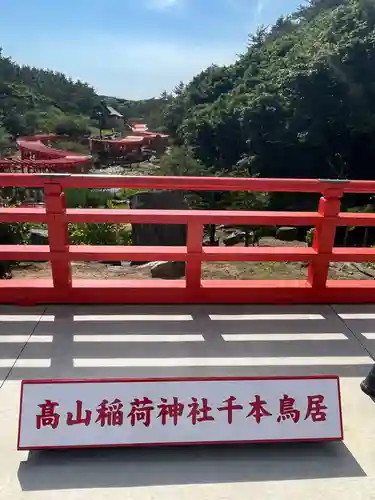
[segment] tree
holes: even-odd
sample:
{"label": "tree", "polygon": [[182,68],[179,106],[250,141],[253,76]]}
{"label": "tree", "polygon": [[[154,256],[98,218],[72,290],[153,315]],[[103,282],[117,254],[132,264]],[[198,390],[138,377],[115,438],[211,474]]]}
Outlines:
{"label": "tree", "polygon": [[164,90],[161,94],[160,97],[161,100],[164,101],[170,101],[172,97],[168,92]]}
{"label": "tree", "polygon": [[178,85],[176,85],[173,91],[176,96],[178,96],[182,95],[185,87],[185,85],[181,80]]}
{"label": "tree", "polygon": [[[165,154],[161,159],[160,168],[156,175],[171,176],[182,176],[193,177],[214,175],[213,169],[208,168],[199,161],[193,158],[189,150],[182,147],[173,147],[169,154]],[[186,192],[185,194],[190,206],[196,209],[206,209],[213,210],[219,208],[222,196],[221,192],[206,191]],[[216,225],[208,225],[210,243],[213,245],[216,240]]]}
{"label": "tree", "polygon": [[89,115],[98,99],[93,88],[81,81],[73,81],[61,73],[24,66],[20,66],[8,57],[3,56],[0,48],[0,113],[2,124],[12,136],[29,135],[40,132],[52,132],[58,115],[60,119],[69,116],[75,120],[80,120],[80,116]]}
{"label": "tree", "polygon": [[[178,142],[188,148],[196,159],[218,171],[225,169],[229,172],[244,157],[252,175],[264,177],[331,178],[349,178],[372,179],[375,156],[375,64],[375,4],[369,0],[314,0],[290,16],[278,19],[274,26],[260,28],[252,38],[246,52],[233,64],[225,67],[211,66],[181,87],[165,110],[165,124]],[[289,205],[298,195],[288,196]]]}
{"label": "tree", "polygon": [[66,135],[72,137],[79,137],[90,134],[90,132],[87,119],[79,118],[65,117],[56,123],[54,132],[59,135]]}
{"label": "tree", "polygon": [[171,176],[200,176],[205,175],[206,169],[201,162],[193,158],[187,149],[180,147],[172,147],[168,155],[167,153],[161,158],[160,167],[156,175]]}
{"label": "tree", "polygon": [[[231,192],[227,192],[221,202],[229,208],[236,210],[254,211],[255,210],[264,210],[269,206],[270,200],[268,193],[264,192],[244,191],[235,191]],[[241,165],[232,170],[229,174],[229,176],[245,178],[250,176],[248,168]],[[251,234],[255,235],[257,229],[250,225],[241,226],[245,233],[245,246],[248,247],[250,243],[250,238]]]}
{"label": "tree", "polygon": [[3,124],[11,136],[15,137],[21,136],[23,135],[27,135],[30,130],[27,125],[24,115],[15,113],[5,116],[3,119]]}
{"label": "tree", "polygon": [[0,126],[0,158],[4,156],[7,150],[10,145],[10,137],[5,128]]}

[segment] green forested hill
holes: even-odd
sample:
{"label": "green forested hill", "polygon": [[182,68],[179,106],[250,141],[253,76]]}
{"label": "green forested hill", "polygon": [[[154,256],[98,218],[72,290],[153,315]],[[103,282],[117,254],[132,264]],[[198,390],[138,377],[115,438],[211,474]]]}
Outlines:
{"label": "green forested hill", "polygon": [[32,134],[38,132],[53,132],[57,124],[68,119],[78,121],[84,127],[84,122],[90,114],[97,99],[94,89],[87,84],[79,81],[74,82],[60,73],[24,66],[20,66],[7,57],[3,56],[0,50],[0,142],[6,133],[12,136]]}
{"label": "green forested hill", "polygon": [[230,67],[212,66],[193,79],[186,87],[180,87],[166,111],[165,122],[170,132],[193,151],[194,155],[206,165],[228,170],[241,159],[247,162],[250,173],[265,176],[296,177],[375,178],[373,166],[375,162],[375,4],[373,0],[312,0],[291,16],[280,18],[273,27],[259,29],[250,39],[246,52]]}
{"label": "green forested hill", "polygon": [[[94,109],[103,97],[97,95],[93,87],[86,83],[69,79],[62,73],[25,66],[20,66],[10,58],[3,55],[0,48],[0,155],[5,152],[10,143],[10,138],[21,135],[29,135],[37,133],[61,131],[71,131],[79,134],[89,132],[89,125],[97,125],[95,121],[89,121]],[[166,94],[160,98],[141,101],[133,101],[106,97],[105,100],[113,105],[128,118],[142,118],[152,127],[161,127],[163,118],[161,110],[170,97]]]}

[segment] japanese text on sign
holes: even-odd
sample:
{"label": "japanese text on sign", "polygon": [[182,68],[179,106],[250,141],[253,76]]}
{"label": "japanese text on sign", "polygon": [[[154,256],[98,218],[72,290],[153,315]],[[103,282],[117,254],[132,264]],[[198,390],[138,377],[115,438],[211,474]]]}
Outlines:
{"label": "japanese text on sign", "polygon": [[[107,426],[121,426],[127,421],[132,427],[140,423],[147,427],[151,425],[152,418],[160,421],[163,426],[170,422],[176,426],[181,418],[189,418],[192,425],[215,420],[213,408],[209,404],[207,398],[201,398],[200,403],[196,397],[191,397],[191,401],[187,404],[179,401],[178,397],[173,397],[172,401],[162,397],[159,404],[146,397],[136,398],[128,404],[125,411],[123,401],[117,397],[111,402],[105,399],[94,410],[90,409],[84,409],[82,400],[77,400],[74,414],[69,411],[64,418],[68,426],[81,424],[87,426],[93,423],[98,424],[102,427]],[[37,406],[42,410],[36,417],[36,428],[49,427],[56,429],[59,425],[61,416],[58,412],[59,401],[46,400]],[[321,422],[326,420],[328,407],[324,404],[324,396],[320,394],[307,396],[307,408],[304,419],[310,419],[314,422]],[[276,420],[279,424],[290,419],[297,425],[301,417],[301,411],[295,407],[295,399],[285,393],[279,400],[279,409]],[[255,395],[255,399],[246,405],[250,410],[245,418],[253,419],[258,425],[263,418],[274,417],[267,409],[267,401],[259,395]],[[223,401],[223,406],[215,407],[216,412],[226,412],[228,425],[233,423],[233,413],[244,410],[244,405],[238,403],[236,396],[231,396]]]}

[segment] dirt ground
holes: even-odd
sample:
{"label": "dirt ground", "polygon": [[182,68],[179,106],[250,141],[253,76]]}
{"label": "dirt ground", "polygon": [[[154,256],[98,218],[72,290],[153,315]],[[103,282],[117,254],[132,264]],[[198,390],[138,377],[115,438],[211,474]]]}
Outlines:
{"label": "dirt ground", "polygon": [[[202,264],[202,275],[203,279],[222,280],[261,280],[286,279],[303,280],[307,278],[307,264],[296,262],[211,262]],[[138,268],[127,266],[116,266],[95,262],[72,262],[73,279],[123,279],[130,280],[151,278],[149,267]],[[371,273],[365,266],[355,265],[351,263],[334,263],[330,265],[329,279],[344,280],[367,280],[375,278],[375,273]],[[12,279],[40,279],[51,278],[50,263],[21,263],[12,270]],[[284,242],[271,238],[262,238],[259,246],[306,246],[301,242]]]}

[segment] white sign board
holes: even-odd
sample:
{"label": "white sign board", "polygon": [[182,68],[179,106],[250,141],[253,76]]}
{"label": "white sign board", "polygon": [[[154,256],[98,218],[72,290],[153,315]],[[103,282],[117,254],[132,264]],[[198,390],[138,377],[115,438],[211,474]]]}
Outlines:
{"label": "white sign board", "polygon": [[335,376],[313,376],[307,377],[240,378],[129,379],[77,380],[34,380],[22,382],[19,426],[18,449],[43,449],[147,445],[201,444],[215,443],[343,440],[339,379]]}

